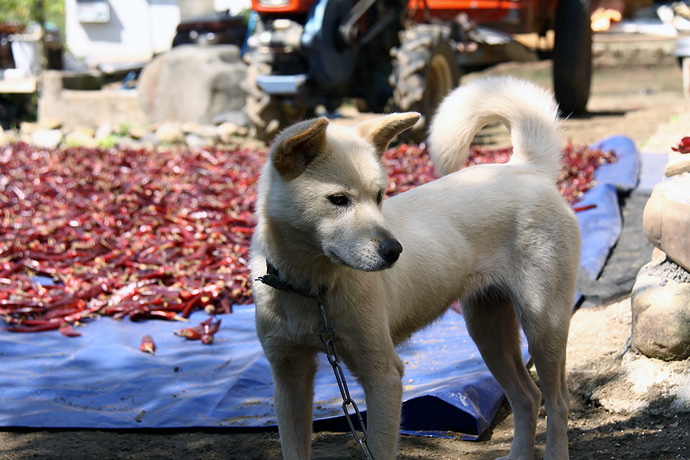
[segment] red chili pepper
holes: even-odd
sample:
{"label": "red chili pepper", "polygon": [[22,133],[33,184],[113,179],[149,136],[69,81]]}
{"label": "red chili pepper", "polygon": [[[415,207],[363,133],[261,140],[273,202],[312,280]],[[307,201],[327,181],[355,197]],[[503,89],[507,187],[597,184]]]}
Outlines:
{"label": "red chili pepper", "polygon": [[231,231],[238,233],[249,235],[252,235],[254,231],[254,227],[232,226]]}
{"label": "red chili pepper", "polygon": [[184,318],[188,318],[195,307],[200,304],[203,293],[200,292],[195,295],[188,301],[185,306],[180,315]]}
{"label": "red chili pepper", "polygon": [[220,318],[217,322],[213,323],[209,322],[213,319],[213,315],[210,319],[202,323],[203,327],[203,331],[201,337],[201,341],[205,344],[212,344],[214,340],[214,335],[219,329],[221,322]]}
{"label": "red chili pepper", "polygon": [[180,330],[173,333],[188,340],[200,340],[205,344],[212,344],[214,340],[214,336],[220,328],[221,319],[213,323],[214,316],[212,316],[196,326]]}
{"label": "red chili pepper", "polygon": [[142,352],[154,354],[157,348],[151,335],[144,335],[141,340],[140,349]]}
{"label": "red chili pepper", "polygon": [[232,307],[229,300],[226,296],[223,296],[220,301],[220,305],[223,313],[227,314],[231,314],[232,312]]}
{"label": "red chili pepper", "polygon": [[59,328],[60,333],[68,337],[77,337],[83,335],[79,332],[74,330],[73,326],[71,324],[67,323],[62,323]]}
{"label": "red chili pepper", "polygon": [[0,278],[3,279],[7,278],[11,275],[19,271],[23,270],[25,262],[23,259],[18,261],[13,264],[10,264],[9,267],[0,272]]}
{"label": "red chili pepper", "polygon": [[575,212],[579,212],[587,210],[596,208],[598,206],[595,204],[590,204],[588,205],[576,207],[573,207],[573,211]]}
{"label": "red chili pepper", "polygon": [[7,326],[2,329],[12,332],[19,332],[23,333],[32,332],[38,332],[59,329],[61,324],[60,322],[45,322],[44,324],[32,326]]}
{"label": "red chili pepper", "polygon": [[680,142],[677,146],[671,147],[673,151],[675,151],[684,154],[690,153],[690,137],[683,137]]}
{"label": "red chili pepper", "polygon": [[188,322],[189,320],[180,316],[174,311],[155,310],[151,310],[149,313],[152,318],[159,318],[169,320],[173,320],[177,321]]}
{"label": "red chili pepper", "polygon": [[148,280],[165,277],[166,273],[165,267],[160,267],[158,268],[153,270],[141,276],[140,279],[144,280]]}
{"label": "red chili pepper", "polygon": [[192,327],[190,328],[186,328],[179,330],[174,331],[174,334],[187,339],[188,340],[197,340],[201,339],[202,334],[200,330],[196,329],[199,327]]}

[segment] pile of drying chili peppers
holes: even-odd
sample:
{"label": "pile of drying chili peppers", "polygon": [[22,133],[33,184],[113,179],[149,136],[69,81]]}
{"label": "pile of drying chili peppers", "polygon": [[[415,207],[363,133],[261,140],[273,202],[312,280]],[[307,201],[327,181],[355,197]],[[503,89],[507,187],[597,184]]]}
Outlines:
{"label": "pile of drying chili peppers", "polygon": [[[183,320],[194,310],[204,309],[211,314],[231,313],[231,305],[251,302],[251,284],[247,262],[249,242],[256,223],[253,214],[256,181],[267,152],[254,149],[220,150],[213,149],[133,150],[70,148],[51,150],[39,149],[22,143],[0,149],[0,315],[5,318],[8,332],[34,332],[57,329],[67,336],[81,335],[75,327],[101,315],[117,318]],[[384,160],[390,175],[389,196],[435,179],[436,175],[425,148],[403,144],[386,152]],[[558,186],[571,204],[593,183],[593,170],[602,162],[615,161],[615,155],[569,144],[564,151],[565,166]],[[220,323],[208,321],[179,331],[178,336],[210,343]],[[474,148],[469,163],[507,161],[511,149],[491,150]],[[153,353],[156,345],[144,339],[141,349]]]}
{"label": "pile of drying chili peppers", "polygon": [[29,332],[58,329],[67,335],[78,335],[73,326],[97,315],[140,320],[152,318],[185,319],[195,310],[205,308],[208,312],[231,313],[231,305],[251,302],[247,263],[249,241],[255,225],[252,206],[255,200],[255,182],[267,153],[252,149],[233,150],[184,150],[156,151],[76,148],[49,150],[38,149],[25,144],[15,144],[0,151],[0,313],[8,323],[6,331]]}
{"label": "pile of drying chili peppers", "polygon": [[[592,149],[584,145],[573,145],[570,141],[562,151],[562,167],[558,182],[559,191],[571,205],[580,200],[584,192],[594,186],[594,171],[601,164],[612,163],[616,161],[615,152]],[[390,179],[387,191],[388,196],[392,196],[433,180],[438,177],[426,149],[422,146],[403,144],[396,148],[389,149],[383,157],[383,161],[389,172]],[[505,163],[510,159],[512,152],[512,147],[489,149],[478,146],[472,146],[466,166],[488,163]]]}

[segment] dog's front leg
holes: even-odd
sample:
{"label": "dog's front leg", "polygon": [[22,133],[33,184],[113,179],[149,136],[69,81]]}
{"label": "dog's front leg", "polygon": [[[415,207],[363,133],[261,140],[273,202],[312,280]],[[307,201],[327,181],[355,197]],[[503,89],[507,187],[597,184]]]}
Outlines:
{"label": "dog's front leg", "polygon": [[274,399],[283,456],[284,460],[309,460],[311,447],[314,383],[314,378],[317,366],[314,353],[301,351],[290,354],[282,352],[280,358],[269,359],[274,382]]}
{"label": "dog's front leg", "polygon": [[368,445],[376,460],[390,460],[396,458],[399,435],[402,394],[402,377],[404,370],[403,363],[397,355],[391,343],[385,350],[378,350],[360,354],[354,371],[362,385],[366,397]]}

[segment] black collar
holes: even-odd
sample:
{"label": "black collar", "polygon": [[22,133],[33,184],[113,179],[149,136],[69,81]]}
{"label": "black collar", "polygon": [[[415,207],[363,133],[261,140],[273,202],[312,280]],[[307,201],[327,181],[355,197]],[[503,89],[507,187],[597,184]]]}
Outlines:
{"label": "black collar", "polygon": [[287,292],[292,292],[308,298],[319,300],[319,297],[325,293],[325,287],[319,287],[319,294],[314,294],[308,289],[294,286],[293,284],[283,278],[275,267],[267,259],[267,274],[259,277],[256,280],[261,282],[275,289]]}

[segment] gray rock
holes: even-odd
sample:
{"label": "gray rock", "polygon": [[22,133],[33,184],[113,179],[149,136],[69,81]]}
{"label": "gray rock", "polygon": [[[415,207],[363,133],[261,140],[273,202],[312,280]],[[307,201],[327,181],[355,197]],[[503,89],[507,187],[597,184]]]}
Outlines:
{"label": "gray rock", "polygon": [[133,127],[129,128],[127,133],[129,137],[136,140],[141,139],[148,133],[148,130],[142,127],[134,126],[136,127]]}
{"label": "gray rock", "polygon": [[229,45],[208,47],[193,45],[185,45],[176,48],[156,58],[144,68],[138,82],[138,94],[140,106],[151,122],[173,121],[211,124],[216,116],[222,113],[241,110],[245,103],[245,94],[240,88],[240,83],[245,79],[247,66],[241,59],[238,46]]}
{"label": "gray rock", "polygon": [[62,122],[60,119],[53,117],[44,117],[39,120],[37,124],[40,129],[57,129],[62,128]]}
{"label": "gray rock", "polygon": [[224,143],[229,143],[233,141],[235,136],[246,136],[248,133],[248,128],[236,124],[231,122],[225,122],[216,127],[217,133],[220,140]]}
{"label": "gray rock", "polygon": [[114,129],[111,123],[106,122],[99,125],[94,134],[95,139],[100,140],[104,139],[114,134]]}
{"label": "gray rock", "polygon": [[686,359],[690,357],[690,274],[680,266],[667,258],[660,258],[652,261],[641,269],[632,292],[632,324],[631,347],[647,356],[668,361]]}
{"label": "gray rock", "polygon": [[214,116],[213,120],[213,124],[217,124],[216,125],[228,122],[245,127],[249,127],[249,121],[244,111],[245,110],[234,110],[230,111],[224,112],[218,114]]}
{"label": "gray rock", "polygon": [[117,147],[123,149],[128,149],[137,150],[143,148],[144,146],[143,142],[140,141],[131,137],[124,136],[117,139]]}
{"label": "gray rock", "polygon": [[143,146],[148,147],[155,146],[159,146],[161,143],[155,133],[151,132],[146,132],[141,138],[137,139]]}
{"label": "gray rock", "polygon": [[168,144],[185,143],[184,132],[180,126],[174,123],[163,123],[156,129],[155,133],[156,137],[160,143],[164,144]]}
{"label": "gray rock", "polygon": [[48,149],[53,149],[58,147],[63,137],[63,132],[59,129],[41,129],[39,128],[31,133],[31,144],[37,147]]}
{"label": "gray rock", "polygon": [[666,180],[655,186],[653,191],[644,209],[643,222],[643,229],[650,242],[666,253],[668,257],[686,269],[690,271],[690,174],[683,174]]}
{"label": "gray rock", "polygon": [[76,130],[71,132],[70,132],[65,135],[63,143],[68,146],[81,146],[91,148],[98,146],[98,141],[87,132],[83,130]]}
{"label": "gray rock", "polygon": [[25,121],[20,123],[20,133],[22,134],[26,134],[30,135],[34,132],[40,128],[37,122],[27,122]]}
{"label": "gray rock", "polygon": [[187,134],[193,134],[197,136],[210,139],[214,141],[217,136],[216,127],[209,125],[203,125],[193,122],[189,122],[182,125],[183,131]]}
{"label": "gray rock", "polygon": [[90,137],[94,137],[95,135],[95,131],[92,127],[83,125],[78,125],[72,129],[72,132],[78,132],[82,134]]}
{"label": "gray rock", "polygon": [[187,146],[193,148],[202,148],[210,146],[214,144],[214,139],[208,138],[209,137],[204,137],[194,133],[189,133],[184,136],[184,139]]}

